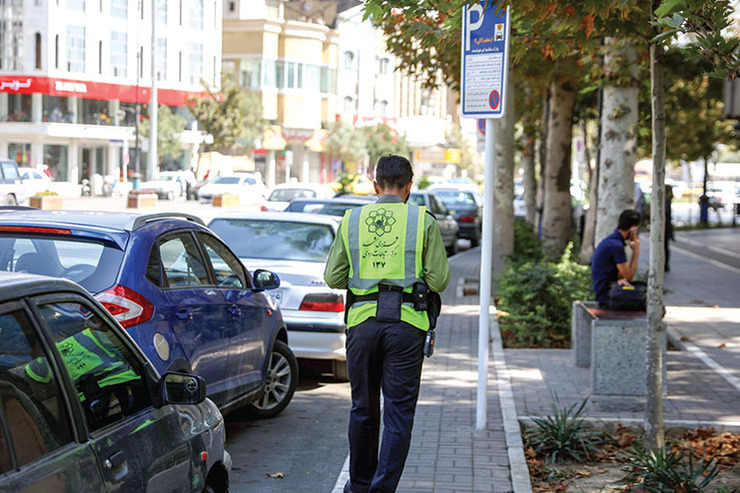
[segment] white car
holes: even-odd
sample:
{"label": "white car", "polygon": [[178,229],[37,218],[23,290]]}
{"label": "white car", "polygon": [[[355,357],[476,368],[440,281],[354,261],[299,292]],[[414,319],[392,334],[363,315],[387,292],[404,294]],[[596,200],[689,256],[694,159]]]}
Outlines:
{"label": "white car", "polygon": [[327,185],[312,183],[284,183],[274,187],[260,207],[262,211],[283,211],[293,199],[326,199],[333,198],[335,194],[334,190]]}
{"label": "white car", "polygon": [[280,309],[288,330],[290,345],[296,357],[331,360],[334,377],[339,380],[348,380],[345,346],[344,292],[327,286],[323,278],[324,267],[331,246],[337,233],[340,218],[321,214],[258,212],[235,212],[219,215],[207,225],[230,246],[251,273],[258,268],[268,268],[280,277],[280,287],[266,292]]}
{"label": "white car", "polygon": [[18,167],[18,171],[22,180],[27,196],[31,197],[41,192],[53,191],[53,180],[40,169],[28,167]]}
{"label": "white car", "polygon": [[139,185],[139,189],[143,191],[150,191],[157,194],[159,198],[165,198],[168,200],[172,200],[184,194],[186,189],[186,183],[184,178],[176,172],[162,172],[149,181],[143,182]]}
{"label": "white car", "polygon": [[244,172],[218,176],[201,187],[198,191],[198,201],[207,203],[212,201],[214,196],[226,194],[239,195],[241,203],[258,203],[263,199],[266,189],[259,175],[255,173],[248,173]]}

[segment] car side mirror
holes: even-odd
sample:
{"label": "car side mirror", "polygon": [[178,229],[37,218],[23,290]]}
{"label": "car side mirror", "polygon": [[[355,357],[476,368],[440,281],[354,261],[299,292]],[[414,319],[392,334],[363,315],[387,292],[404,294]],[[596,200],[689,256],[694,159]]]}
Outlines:
{"label": "car side mirror", "polygon": [[206,382],[202,377],[191,374],[172,372],[168,372],[164,374],[159,383],[159,388],[160,402],[163,404],[198,404],[204,401],[206,397]]}
{"label": "car side mirror", "polygon": [[257,269],[254,273],[254,286],[256,290],[274,289],[280,287],[280,281],[278,275],[270,271],[262,269]]}

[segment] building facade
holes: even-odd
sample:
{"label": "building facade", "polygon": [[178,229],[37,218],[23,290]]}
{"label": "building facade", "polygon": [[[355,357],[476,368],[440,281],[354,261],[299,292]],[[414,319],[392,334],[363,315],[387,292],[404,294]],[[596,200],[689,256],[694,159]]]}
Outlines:
{"label": "building facade", "polygon": [[[152,40],[156,39],[154,54],[158,104],[168,106],[191,122],[192,118],[186,108],[187,98],[202,91],[201,80],[216,85],[221,68],[222,0],[6,0],[0,7],[0,158],[11,158],[27,166],[47,165],[57,180],[76,183],[95,174],[126,177],[125,168],[133,166],[136,104],[141,103],[143,116],[151,99],[152,71]],[[187,168],[202,136],[196,130],[185,130],[181,136],[185,153],[176,164]],[[156,1],[155,32],[152,36],[152,1]],[[140,162],[142,171],[147,167],[143,156]]]}
{"label": "building facade", "polygon": [[290,2],[255,0],[226,1],[224,12],[223,35],[223,71],[232,75],[241,87],[258,95],[261,100],[269,126],[261,147],[255,151],[256,168],[262,172],[268,186],[293,180],[320,182],[326,181],[330,166],[323,144],[326,136],[321,124],[335,119],[336,106],[337,32],[333,27],[340,2],[327,0]]}

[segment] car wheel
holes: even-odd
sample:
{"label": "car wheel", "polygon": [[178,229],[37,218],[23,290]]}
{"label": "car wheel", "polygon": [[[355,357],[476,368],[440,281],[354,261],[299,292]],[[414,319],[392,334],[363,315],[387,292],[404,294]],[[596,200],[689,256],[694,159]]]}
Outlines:
{"label": "car wheel", "polygon": [[6,198],[6,205],[17,205],[18,203],[15,195],[11,193],[12,194],[8,194]]}
{"label": "car wheel", "polygon": [[288,346],[283,341],[276,341],[269,359],[265,385],[262,394],[258,399],[246,406],[252,415],[259,418],[270,418],[279,414],[288,404],[292,398],[296,387],[298,376],[298,366],[296,358]]}
{"label": "car wheel", "polygon": [[341,381],[349,381],[349,374],[347,365],[347,361],[333,360],[332,363],[332,372],[336,380]]}

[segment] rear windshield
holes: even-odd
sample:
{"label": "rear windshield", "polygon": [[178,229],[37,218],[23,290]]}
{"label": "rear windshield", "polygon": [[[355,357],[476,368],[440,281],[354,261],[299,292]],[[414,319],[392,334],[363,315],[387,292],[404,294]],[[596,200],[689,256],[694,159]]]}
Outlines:
{"label": "rear windshield", "polygon": [[447,191],[437,190],[435,192],[443,201],[448,206],[477,206],[477,204],[474,196],[472,192],[452,191]]}
{"label": "rear windshield", "polygon": [[255,258],[277,260],[289,260],[325,262],[334,237],[332,228],[327,225],[296,222],[235,219],[216,219],[208,225],[215,232],[229,245],[240,258]]}
{"label": "rear windshield", "polygon": [[336,203],[317,203],[291,202],[285,212],[298,212],[328,215],[340,217],[344,216],[346,210],[359,206],[360,205]]}
{"label": "rear windshield", "polygon": [[6,162],[0,163],[0,167],[2,170],[2,177],[8,180],[14,180],[19,178],[19,172],[15,162]]}
{"label": "rear windshield", "polygon": [[84,240],[77,238],[63,238],[38,236],[14,237],[0,234],[0,270],[12,272],[21,272],[65,278],[76,282],[92,293],[97,293],[114,285],[124,253],[119,249],[102,242]]}
{"label": "rear windshield", "polygon": [[237,177],[231,177],[223,176],[215,179],[213,183],[218,184],[238,184],[239,182],[239,178]]}
{"label": "rear windshield", "polygon": [[272,192],[269,197],[267,201],[277,201],[288,202],[298,198],[315,198],[316,196],[315,191],[307,189],[277,189]]}

